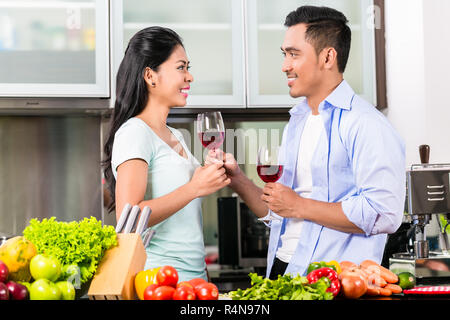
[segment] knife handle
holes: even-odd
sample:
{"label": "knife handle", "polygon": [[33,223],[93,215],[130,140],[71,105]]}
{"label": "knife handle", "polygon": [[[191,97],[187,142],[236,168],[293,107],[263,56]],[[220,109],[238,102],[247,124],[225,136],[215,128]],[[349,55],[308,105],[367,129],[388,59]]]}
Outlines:
{"label": "knife handle", "polygon": [[142,212],[135,232],[142,235],[146,227],[147,226],[151,211],[150,207],[146,206],[145,206]]}
{"label": "knife handle", "polygon": [[135,205],[131,210],[131,212],[128,218],[127,222],[125,226],[124,233],[128,233],[132,232],[135,226],[136,220],[138,215],[140,211],[140,209],[138,205]]}
{"label": "knife handle", "polygon": [[116,226],[116,230],[115,228],[116,233],[120,233],[123,229],[124,227],[129,214],[132,207],[131,206],[129,203],[126,203],[122,211]]}
{"label": "knife handle", "polygon": [[155,233],[155,230],[151,229],[150,229],[143,239],[144,247],[145,248],[147,247],[153,237]]}

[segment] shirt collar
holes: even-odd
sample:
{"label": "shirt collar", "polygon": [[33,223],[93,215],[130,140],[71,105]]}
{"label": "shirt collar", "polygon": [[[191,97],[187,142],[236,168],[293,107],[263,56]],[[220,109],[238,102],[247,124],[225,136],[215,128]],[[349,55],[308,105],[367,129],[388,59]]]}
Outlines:
{"label": "shirt collar", "polygon": [[325,100],[327,102],[333,106],[339,108],[347,110],[351,110],[351,104],[355,93],[351,87],[346,81],[347,80],[343,80],[336,88]]}
{"label": "shirt collar", "polygon": [[[344,79],[324,101],[333,106],[339,108],[347,110],[351,110],[351,103],[355,94],[355,93],[349,84]],[[289,110],[289,112],[291,115],[301,115],[305,114],[311,110],[307,103],[307,99],[306,98]],[[321,103],[323,108],[324,102]]]}
{"label": "shirt collar", "polygon": [[305,97],[301,102],[289,110],[289,112],[291,116],[296,115],[303,115],[312,110],[310,108],[308,105],[307,100]]}

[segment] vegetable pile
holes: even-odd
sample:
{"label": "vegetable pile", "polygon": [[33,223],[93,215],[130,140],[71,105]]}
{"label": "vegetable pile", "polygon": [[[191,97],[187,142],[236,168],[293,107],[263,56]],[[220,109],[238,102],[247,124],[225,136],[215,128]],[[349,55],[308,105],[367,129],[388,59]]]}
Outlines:
{"label": "vegetable pile", "polygon": [[369,296],[389,296],[400,293],[404,290],[399,284],[399,277],[388,269],[371,260],[365,260],[359,265],[349,261],[343,261],[339,263],[343,271],[338,275],[341,282],[343,295],[347,298],[352,299],[356,299],[364,295]]}
{"label": "vegetable pile", "polygon": [[288,274],[283,276],[279,275],[277,280],[272,280],[259,276],[255,273],[250,273],[251,283],[251,287],[244,290],[240,288],[227,294],[234,300],[330,300],[336,297],[340,297],[350,299],[357,299],[364,296],[388,296],[402,293],[403,289],[410,288],[415,285],[415,280],[413,275],[407,272],[396,274],[372,260],[365,260],[358,265],[349,261],[343,261],[339,263],[335,260],[327,262],[323,261],[319,262],[313,262],[307,267],[307,277],[297,275],[294,279]]}
{"label": "vegetable pile", "polygon": [[80,275],[80,284],[87,282],[93,277],[102,258],[106,250],[113,246],[117,245],[117,238],[115,230],[113,226],[104,226],[95,217],[85,218],[79,222],[57,222],[55,217],[40,221],[33,218],[23,232],[23,236],[35,245],[38,253],[53,257],[57,259],[61,262],[63,271],[70,270],[66,273],[67,279],[71,274],[70,269],[79,269]]}
{"label": "vegetable pile", "polygon": [[164,266],[142,271],[137,274],[135,278],[135,289],[139,299],[142,300],[217,300],[219,296],[219,292],[217,286],[210,282],[208,282],[202,278],[195,278],[188,281],[184,281],[178,282],[179,278],[178,273],[174,267],[170,266]]}
{"label": "vegetable pile", "polygon": [[333,293],[328,290],[330,288],[330,284],[326,277],[313,279],[315,281],[311,284],[307,277],[297,275],[294,278],[289,275],[278,276],[278,279],[274,280],[262,277],[255,273],[250,273],[249,275],[251,279],[251,287],[244,290],[239,288],[235,291],[231,291],[228,295],[234,300],[332,300],[334,296]]}

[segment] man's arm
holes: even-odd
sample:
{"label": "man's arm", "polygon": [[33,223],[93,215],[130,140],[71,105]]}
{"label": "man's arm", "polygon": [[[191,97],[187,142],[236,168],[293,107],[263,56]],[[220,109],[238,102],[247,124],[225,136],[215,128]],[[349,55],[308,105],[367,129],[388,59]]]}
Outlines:
{"label": "man's arm", "polygon": [[279,183],[268,183],[263,190],[261,198],[268,206],[268,208],[275,212],[279,215],[288,218],[295,218],[308,220],[332,229],[348,233],[365,233],[361,229],[351,222],[343,212],[341,203],[329,203],[301,197],[293,190]]}
{"label": "man's arm", "polygon": [[263,190],[260,188],[241,171],[231,178],[232,182],[230,186],[241,198],[255,215],[261,218],[266,216],[268,212],[268,207],[264,201],[262,201],[261,197],[263,194]]}
{"label": "man's arm", "polygon": [[261,200],[261,198],[263,191],[241,171],[233,155],[229,153],[224,153],[221,149],[210,150],[205,161],[205,165],[209,165],[218,162],[223,163],[227,176],[231,180],[229,187],[239,195],[239,196],[246,204],[253,213],[260,218],[265,217],[268,213],[268,207],[265,202]]}

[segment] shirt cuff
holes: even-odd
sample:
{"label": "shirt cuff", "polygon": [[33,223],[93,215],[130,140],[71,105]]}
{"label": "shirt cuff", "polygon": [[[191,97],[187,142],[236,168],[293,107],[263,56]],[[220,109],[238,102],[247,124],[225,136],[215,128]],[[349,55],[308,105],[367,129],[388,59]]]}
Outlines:
{"label": "shirt cuff", "polygon": [[375,223],[379,214],[375,210],[369,203],[364,196],[359,195],[352,197],[341,202],[342,209],[348,220],[354,224],[364,232],[368,236],[372,235]]}

